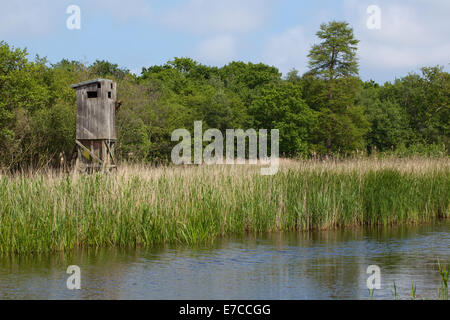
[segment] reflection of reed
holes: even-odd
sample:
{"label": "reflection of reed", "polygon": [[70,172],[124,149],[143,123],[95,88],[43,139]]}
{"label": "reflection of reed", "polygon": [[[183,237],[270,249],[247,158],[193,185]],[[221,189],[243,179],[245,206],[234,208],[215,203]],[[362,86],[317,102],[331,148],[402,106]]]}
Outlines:
{"label": "reflection of reed", "polygon": [[[437,257],[443,264],[448,256],[448,221],[435,225],[423,225],[412,227],[409,233],[397,227],[384,228],[382,233],[379,228],[361,228],[354,232],[347,230],[300,232],[278,232],[242,235],[235,238],[222,238],[210,245],[193,247],[179,246],[164,246],[152,249],[92,249],[47,255],[13,255],[0,258],[0,295],[2,299],[35,298],[129,299],[141,298],[148,299],[280,299],[335,299],[368,299],[366,267],[372,264],[380,265],[382,272],[382,290],[374,292],[374,298],[392,298],[389,287],[395,281],[400,298],[409,297],[412,281],[417,285],[417,297],[436,298],[436,291],[440,283]],[[65,269],[72,264],[80,266],[82,271],[82,291],[70,291],[65,288],[67,276]]]}

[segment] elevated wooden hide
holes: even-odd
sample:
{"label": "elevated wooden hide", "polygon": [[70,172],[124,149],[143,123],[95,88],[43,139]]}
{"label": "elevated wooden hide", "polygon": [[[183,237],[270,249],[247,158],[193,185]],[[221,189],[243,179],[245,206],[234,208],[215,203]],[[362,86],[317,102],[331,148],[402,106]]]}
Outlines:
{"label": "elevated wooden hide", "polygon": [[116,139],[115,121],[116,103],[116,85],[113,81],[105,79],[96,79],[72,85],[71,88],[76,89],[77,105],[76,142],[78,149],[77,168],[82,170],[87,169],[88,171],[99,170],[104,170],[116,167],[114,156],[114,147]]}

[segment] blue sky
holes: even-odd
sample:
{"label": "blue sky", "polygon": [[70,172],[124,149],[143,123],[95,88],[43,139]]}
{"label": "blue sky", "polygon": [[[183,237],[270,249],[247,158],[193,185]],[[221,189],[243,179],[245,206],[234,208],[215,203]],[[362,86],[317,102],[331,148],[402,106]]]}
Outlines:
{"label": "blue sky", "polygon": [[[91,63],[97,59],[105,59],[139,74],[142,67],[164,63],[174,57],[191,57],[204,64],[221,66],[233,60],[261,62],[276,66],[284,73],[295,67],[301,74],[307,70],[307,54],[312,44],[318,42],[315,35],[321,23],[336,20],[347,20],[354,29],[356,37],[361,40],[358,53],[360,60],[360,75],[364,80],[373,79],[378,82],[391,81],[423,66],[442,65],[448,70],[450,59],[450,22],[450,0],[322,0],[318,1],[272,0],[196,0],[174,1],[152,0],[42,0],[38,1],[24,0],[0,0],[0,39],[16,47],[26,47],[31,55],[46,56],[52,64],[64,58]],[[81,10],[81,30],[68,30],[65,24],[69,16],[65,11],[69,5],[78,5]],[[381,29],[368,29],[366,23],[369,15],[366,11],[369,5],[377,5],[381,10]]]}

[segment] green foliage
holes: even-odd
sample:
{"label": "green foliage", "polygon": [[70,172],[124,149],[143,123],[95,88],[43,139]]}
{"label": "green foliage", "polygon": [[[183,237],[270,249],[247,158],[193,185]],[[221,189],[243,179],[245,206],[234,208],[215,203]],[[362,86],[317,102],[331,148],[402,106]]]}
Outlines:
{"label": "green foliage", "polygon": [[394,279],[393,283],[393,287],[390,287],[391,292],[393,296],[394,300],[398,300],[399,298],[397,291],[397,287]]}
{"label": "green foliage", "polygon": [[444,265],[439,262],[438,261],[439,272],[441,279],[442,285],[441,283],[441,288],[438,289],[438,296],[443,300],[449,300],[448,289],[449,269],[448,265]]}
{"label": "green foliage", "polygon": [[339,22],[334,21],[321,25],[317,35],[322,41],[319,45],[313,45],[308,56],[309,60],[310,71],[304,79],[308,90],[313,90],[305,95],[315,110],[319,110],[318,123],[316,129],[312,137],[317,151],[321,154],[339,153],[346,154],[354,150],[365,149],[365,136],[369,126],[363,111],[362,107],[355,105],[357,94],[360,90],[360,79],[353,77],[358,74],[358,65],[356,57],[357,45],[359,41],[354,38],[353,31],[346,22]]}
{"label": "green foliage", "polygon": [[375,148],[380,151],[391,150],[408,143],[412,135],[412,131],[408,125],[408,116],[405,110],[396,102],[389,100],[381,101],[378,96],[374,95],[370,90],[365,90],[360,93],[365,97],[362,97],[359,103],[365,107],[365,114],[370,124],[370,129],[367,135],[367,141],[369,148]]}
{"label": "green foliage", "polygon": [[37,148],[41,154],[49,153],[53,155],[57,155],[61,152],[69,156],[74,149],[73,142],[75,138],[76,109],[72,105],[68,104],[59,103],[49,108],[39,110],[33,117],[33,132],[37,134],[40,139]]}
{"label": "green foliage", "polygon": [[119,128],[121,135],[117,148],[119,154],[123,158],[130,160],[135,160],[146,159],[148,155],[150,148],[150,142],[148,134],[148,130],[142,119],[140,119],[135,113],[131,113],[126,115],[124,119],[123,118]]}
{"label": "green foliage", "polygon": [[320,29],[316,34],[319,39],[324,40],[319,44],[313,45],[308,55],[309,59],[309,65],[313,73],[317,74],[330,81],[336,78],[350,76],[358,75],[358,65],[356,57],[357,44],[360,42],[354,38],[353,29],[349,27],[348,23],[344,22],[331,21],[327,24],[321,24]]}
{"label": "green foliage", "polygon": [[318,126],[313,135],[314,140],[317,144],[317,151],[321,154],[347,154],[355,150],[363,150],[365,145],[364,138],[367,131],[367,122],[360,107],[356,106],[351,106],[343,113],[334,112],[329,109],[325,108],[320,111],[318,118]]}
{"label": "green foliage", "polygon": [[310,149],[309,144],[309,137],[316,124],[316,112],[310,109],[301,97],[301,88],[291,83],[287,82],[280,85],[274,85],[262,88],[255,97],[249,110],[254,120],[254,128],[272,128],[280,130],[280,150],[287,156],[294,156],[301,153],[304,154],[308,153]]}
{"label": "green foliage", "polygon": [[405,111],[408,115],[408,122],[414,133],[413,142],[438,143],[443,143],[449,148],[450,118],[450,108],[449,104],[450,98],[450,78],[449,73],[443,71],[442,67],[437,66],[430,68],[421,68],[421,75],[412,73],[405,77],[397,80],[393,85],[388,85],[386,95],[392,95],[397,102]]}
{"label": "green foliage", "polygon": [[392,151],[388,152],[384,152],[384,154],[391,155],[398,157],[424,156],[429,157],[439,158],[448,156],[449,151],[444,144],[434,144],[414,143],[407,146],[404,143]]}
{"label": "green foliage", "polygon": [[332,22],[321,25],[317,35],[321,43],[313,45],[309,55],[311,70],[301,76],[294,68],[283,78],[277,68],[260,63],[234,61],[220,68],[203,65],[187,57],[177,57],[162,65],[144,68],[138,77],[126,69],[105,60],[97,60],[91,65],[65,59],[51,65],[45,59],[38,56],[30,61],[26,50],[12,47],[0,41],[0,168],[18,169],[27,166],[41,166],[52,163],[62,153],[69,162],[74,150],[76,95],[70,84],[96,78],[110,78],[118,83],[118,99],[123,102],[117,116],[117,158],[121,160],[146,161],[157,163],[169,162],[172,147],[176,144],[170,139],[173,129],[184,128],[192,131],[194,121],[202,120],[204,129],[217,128],[224,133],[226,129],[280,129],[280,154],[289,157],[301,155],[346,155],[364,150],[404,156],[420,154],[447,156],[450,145],[449,135],[450,127],[450,80],[449,73],[439,66],[422,68],[420,75],[412,73],[391,83],[380,85],[372,81],[363,82],[357,77],[358,71],[356,52],[358,41],[354,37],[352,28],[345,22]]}
{"label": "green foliage", "polygon": [[126,76],[125,75],[129,74],[129,70],[125,69],[121,69],[117,64],[113,64],[107,61],[101,60],[103,61],[97,60],[96,60],[89,68],[92,73],[97,75],[100,77],[113,77],[117,79],[122,79]]}

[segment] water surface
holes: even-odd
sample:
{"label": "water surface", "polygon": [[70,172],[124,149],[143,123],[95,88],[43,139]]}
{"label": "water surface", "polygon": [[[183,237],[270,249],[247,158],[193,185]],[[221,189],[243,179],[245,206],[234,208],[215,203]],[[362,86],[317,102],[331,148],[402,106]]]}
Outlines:
{"label": "water surface", "polygon": [[[303,233],[278,233],[221,239],[212,245],[193,248],[185,247],[167,247],[148,249],[119,249],[79,250],[62,254],[0,257],[0,299],[365,299],[369,298],[366,281],[369,276],[366,272],[369,265],[378,265],[381,269],[381,289],[374,292],[374,298],[390,300],[393,296],[391,290],[394,280],[401,298],[409,298],[413,280],[417,287],[417,296],[424,298],[435,298],[441,282],[437,267],[437,261],[450,263],[450,221],[424,225],[373,229],[369,230],[357,229]],[[81,269],[81,290],[68,290],[66,285],[67,277],[66,270],[69,265],[78,265]]]}

